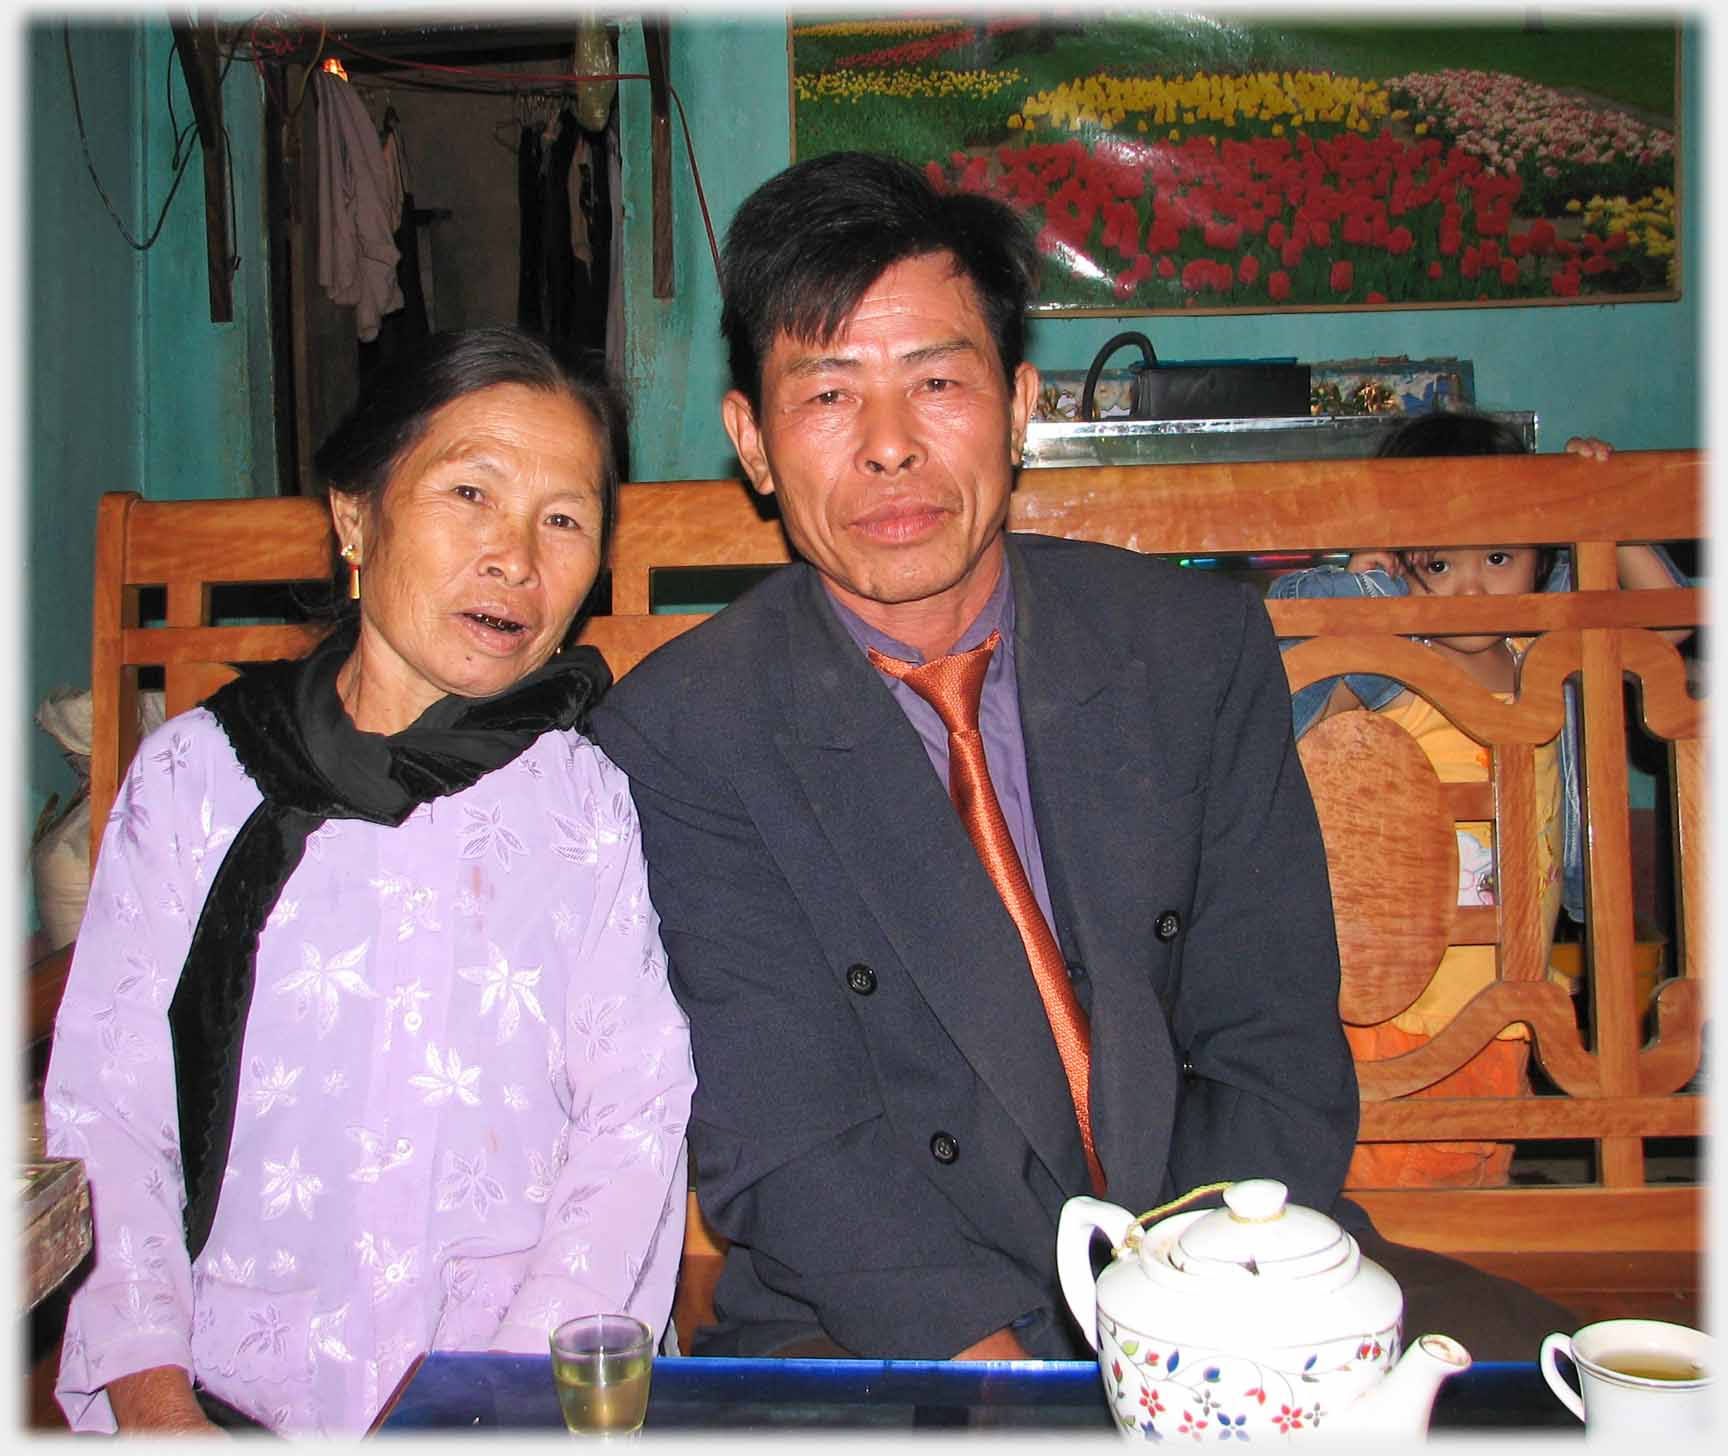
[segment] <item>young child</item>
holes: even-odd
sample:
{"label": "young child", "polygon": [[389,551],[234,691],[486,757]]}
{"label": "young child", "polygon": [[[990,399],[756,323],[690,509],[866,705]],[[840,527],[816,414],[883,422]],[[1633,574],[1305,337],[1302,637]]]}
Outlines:
{"label": "young child", "polygon": [[[1274,580],[1268,594],[1273,599],[1392,596],[1418,592],[1441,596],[1522,593],[1571,589],[1570,553],[1552,548],[1495,546],[1464,549],[1410,549],[1357,552],[1343,568],[1321,566]],[[1385,677],[1353,674],[1312,684],[1292,695],[1297,736],[1334,713],[1360,707],[1388,715],[1417,740],[1442,782],[1486,782],[1490,754],[1400,682]],[[1543,913],[1550,940],[1562,902],[1573,917],[1583,918],[1583,861],[1578,786],[1578,744],[1571,688],[1566,727],[1556,741],[1536,751],[1536,797]],[[1348,1187],[1499,1186],[1508,1182],[1513,1145],[1490,1142],[1364,1144],[1357,1149],[1345,1182]],[[1357,1060],[1383,1060],[1421,1046],[1497,975],[1493,946],[1450,946],[1426,989],[1411,1006],[1385,1024],[1344,1028]],[[1378,453],[1389,456],[1466,456],[1527,453],[1520,434],[1497,420],[1474,414],[1442,413],[1415,418],[1394,433]],[[1528,1028],[1516,1023],[1456,1072],[1418,1093],[1423,1096],[1508,1096],[1528,1093]],[[1489,691],[1509,700],[1516,689],[1519,661],[1531,640],[1484,634],[1422,640]],[[1460,905],[1495,904],[1492,824],[1459,824]],[[1623,546],[1619,553],[1619,580],[1626,589],[1686,585],[1686,579],[1657,546]],[[1567,442],[1567,451],[1605,460],[1612,448],[1597,440],[1576,438]]]}

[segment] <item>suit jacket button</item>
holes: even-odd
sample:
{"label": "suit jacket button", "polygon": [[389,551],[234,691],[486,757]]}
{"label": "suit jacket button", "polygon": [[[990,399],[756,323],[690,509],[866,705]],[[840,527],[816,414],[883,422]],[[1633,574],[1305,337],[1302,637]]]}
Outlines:
{"label": "suit jacket button", "polygon": [[930,1139],[930,1149],[933,1156],[939,1163],[946,1165],[954,1163],[959,1155],[959,1147],[956,1139],[946,1132],[938,1132]]}
{"label": "suit jacket button", "polygon": [[1166,910],[1157,917],[1155,924],[1155,935],[1160,942],[1168,942],[1174,939],[1182,927],[1180,917],[1174,910]]}
{"label": "suit jacket button", "polygon": [[870,996],[876,988],[876,975],[870,967],[862,963],[856,963],[849,967],[846,978],[849,989],[860,996]]}

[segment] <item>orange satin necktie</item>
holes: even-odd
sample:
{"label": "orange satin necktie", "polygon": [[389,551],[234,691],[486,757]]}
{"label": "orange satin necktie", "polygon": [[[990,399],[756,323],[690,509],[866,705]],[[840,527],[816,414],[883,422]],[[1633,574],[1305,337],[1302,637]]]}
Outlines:
{"label": "orange satin necktie", "polygon": [[950,795],[981,859],[1017,927],[1065,1072],[1095,1193],[1104,1192],[1104,1176],[1094,1148],[1089,1109],[1090,1034],[1087,1019],[1076,998],[1064,956],[1037,901],[1013,841],[990,778],[978,719],[981,694],[992,655],[1002,639],[994,630],[980,647],[915,665],[869,650],[871,664],[905,683],[933,706],[948,731]]}

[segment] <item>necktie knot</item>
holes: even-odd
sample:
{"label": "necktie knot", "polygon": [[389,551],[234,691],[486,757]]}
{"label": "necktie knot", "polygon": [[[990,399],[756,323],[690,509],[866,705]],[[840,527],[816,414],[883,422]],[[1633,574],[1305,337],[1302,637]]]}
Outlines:
{"label": "necktie knot", "polygon": [[974,649],[950,654],[917,665],[884,655],[873,648],[868,649],[869,660],[875,667],[901,680],[934,708],[950,734],[977,730],[983,685],[994,652],[1001,642],[1000,632],[993,629],[984,642]]}

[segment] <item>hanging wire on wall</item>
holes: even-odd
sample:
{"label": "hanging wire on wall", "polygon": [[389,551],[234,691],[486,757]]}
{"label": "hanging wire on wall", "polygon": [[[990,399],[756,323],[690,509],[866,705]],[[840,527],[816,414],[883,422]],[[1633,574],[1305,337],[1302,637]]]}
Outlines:
{"label": "hanging wire on wall", "polygon": [[[174,177],[157,219],[147,238],[139,242],[115,208],[102,184],[91,155],[78,87],[70,39],[70,23],[63,23],[63,41],[67,72],[76,123],[86,168],[104,206],[128,245],[139,252],[149,250],[158,239],[170,207],[196,146],[188,144],[197,132],[195,120],[176,131],[173,154]],[[171,84],[173,56],[170,52],[165,88],[168,98],[170,125],[174,125]],[[227,64],[222,71],[226,76]]]}

